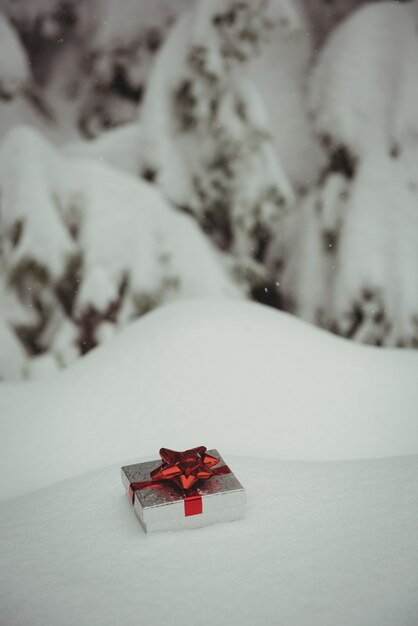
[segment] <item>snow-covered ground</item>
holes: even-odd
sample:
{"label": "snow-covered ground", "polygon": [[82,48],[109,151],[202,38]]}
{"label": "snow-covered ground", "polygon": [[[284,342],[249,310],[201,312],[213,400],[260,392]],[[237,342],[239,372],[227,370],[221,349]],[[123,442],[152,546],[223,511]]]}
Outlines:
{"label": "snow-covered ground", "polygon": [[29,493],[36,489],[99,467],[144,455],[155,455],[162,445],[179,449],[203,444],[231,454],[304,460],[332,460],[390,456],[418,453],[418,391],[416,383],[418,371],[418,354],[411,351],[385,351],[356,345],[309,326],[292,317],[262,306],[230,300],[202,300],[164,307],[138,321],[110,342],[94,351],[65,371],[49,379],[20,384],[3,384],[0,388],[0,414],[2,418],[0,445],[0,495],[2,499]]}
{"label": "snow-covered ground", "polygon": [[247,517],[240,521],[192,530],[145,535],[124,493],[117,464],[0,505],[0,622],[6,626],[159,626],[166,624],[182,626],[186,621],[201,626],[256,626],[416,626],[418,611],[418,579],[417,502],[418,457],[327,463],[304,463],[226,456],[227,460],[248,491]]}
{"label": "snow-covered ground", "polygon": [[[73,366],[45,381],[0,385],[1,438],[0,445],[0,531],[0,622],[8,626],[106,626],[138,624],[180,626],[189,615],[197,625],[325,626],[415,626],[418,613],[418,542],[417,537],[418,425],[417,352],[382,350],[350,343],[269,308],[239,301],[204,300],[166,305],[140,319],[107,344],[95,349]],[[125,496],[120,479],[120,466],[141,459],[155,458],[161,445],[182,449],[198,444],[218,447],[248,491],[248,508],[245,520],[194,530],[145,535]]]}

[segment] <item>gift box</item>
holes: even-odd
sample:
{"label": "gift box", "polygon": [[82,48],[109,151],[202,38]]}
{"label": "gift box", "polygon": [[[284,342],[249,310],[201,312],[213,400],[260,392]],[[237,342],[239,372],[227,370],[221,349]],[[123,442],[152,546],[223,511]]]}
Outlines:
{"label": "gift box", "polygon": [[215,523],[241,519],[245,514],[246,493],[244,488],[216,450],[208,450],[202,446],[182,453],[162,448],[160,454],[163,460],[150,461],[122,467],[122,480],[129,498],[140,521],[146,532],[195,528]]}

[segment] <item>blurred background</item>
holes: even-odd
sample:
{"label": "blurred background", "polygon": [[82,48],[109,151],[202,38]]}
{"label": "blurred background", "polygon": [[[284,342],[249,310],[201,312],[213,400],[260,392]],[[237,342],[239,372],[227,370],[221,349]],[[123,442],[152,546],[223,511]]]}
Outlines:
{"label": "blurred background", "polygon": [[45,376],[69,364],[148,311],[170,301],[201,296],[251,299],[289,312],[342,337],[377,346],[417,348],[418,333],[418,2],[323,0],[0,0],[0,380],[22,380]]}

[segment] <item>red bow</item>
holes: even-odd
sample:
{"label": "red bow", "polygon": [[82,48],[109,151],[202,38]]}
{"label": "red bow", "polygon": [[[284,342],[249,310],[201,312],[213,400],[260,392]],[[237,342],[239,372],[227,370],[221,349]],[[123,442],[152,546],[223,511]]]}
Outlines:
{"label": "red bow", "polygon": [[220,459],[208,454],[206,446],[200,446],[195,448],[181,452],[176,451],[165,448],[160,448],[160,455],[163,461],[162,465],[150,473],[150,475],[153,481],[164,481],[166,480],[175,482],[182,490],[187,491],[199,480],[206,480],[213,475],[212,468],[216,465],[220,463]]}
{"label": "red bow", "polygon": [[165,481],[172,481],[181,488],[184,507],[185,517],[202,513],[202,497],[196,490],[188,491],[197,481],[231,473],[230,468],[226,465],[217,468],[213,467],[220,463],[220,459],[208,454],[204,445],[182,452],[178,452],[164,448],[160,448],[160,455],[163,461],[162,465],[150,473],[151,480],[131,483],[128,492],[129,498],[134,505],[134,493],[142,489],[157,487]]}

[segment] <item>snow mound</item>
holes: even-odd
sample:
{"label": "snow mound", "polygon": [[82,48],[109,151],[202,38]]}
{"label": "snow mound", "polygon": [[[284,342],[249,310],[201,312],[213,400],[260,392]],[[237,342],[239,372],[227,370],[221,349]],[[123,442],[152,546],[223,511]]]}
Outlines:
{"label": "snow mound", "polygon": [[30,492],[35,489],[95,468],[137,456],[154,454],[163,445],[177,449],[185,449],[201,443],[231,453],[290,459],[325,460],[389,456],[418,453],[417,391],[418,354],[411,351],[381,351],[342,340],[267,307],[233,300],[202,300],[163,307],[146,316],[66,370],[48,380],[0,385],[0,411],[2,430],[0,441],[0,497],[5,498]]}
{"label": "snow mound", "polygon": [[[416,524],[418,513],[416,486],[418,479],[418,456],[363,462],[331,463],[295,463],[227,456],[227,460],[248,491],[247,515],[242,521],[206,527],[198,530],[161,533],[145,536],[121,486],[119,464],[0,505],[0,614],[3,624],[25,626],[72,626],[79,623],[92,626],[184,624],[185,615],[193,617],[200,626],[241,624],[245,626],[285,624],[289,626],[322,626],[327,623],[342,626],[415,626],[418,612],[418,552]],[[196,581],[197,559],[201,583]]]}

